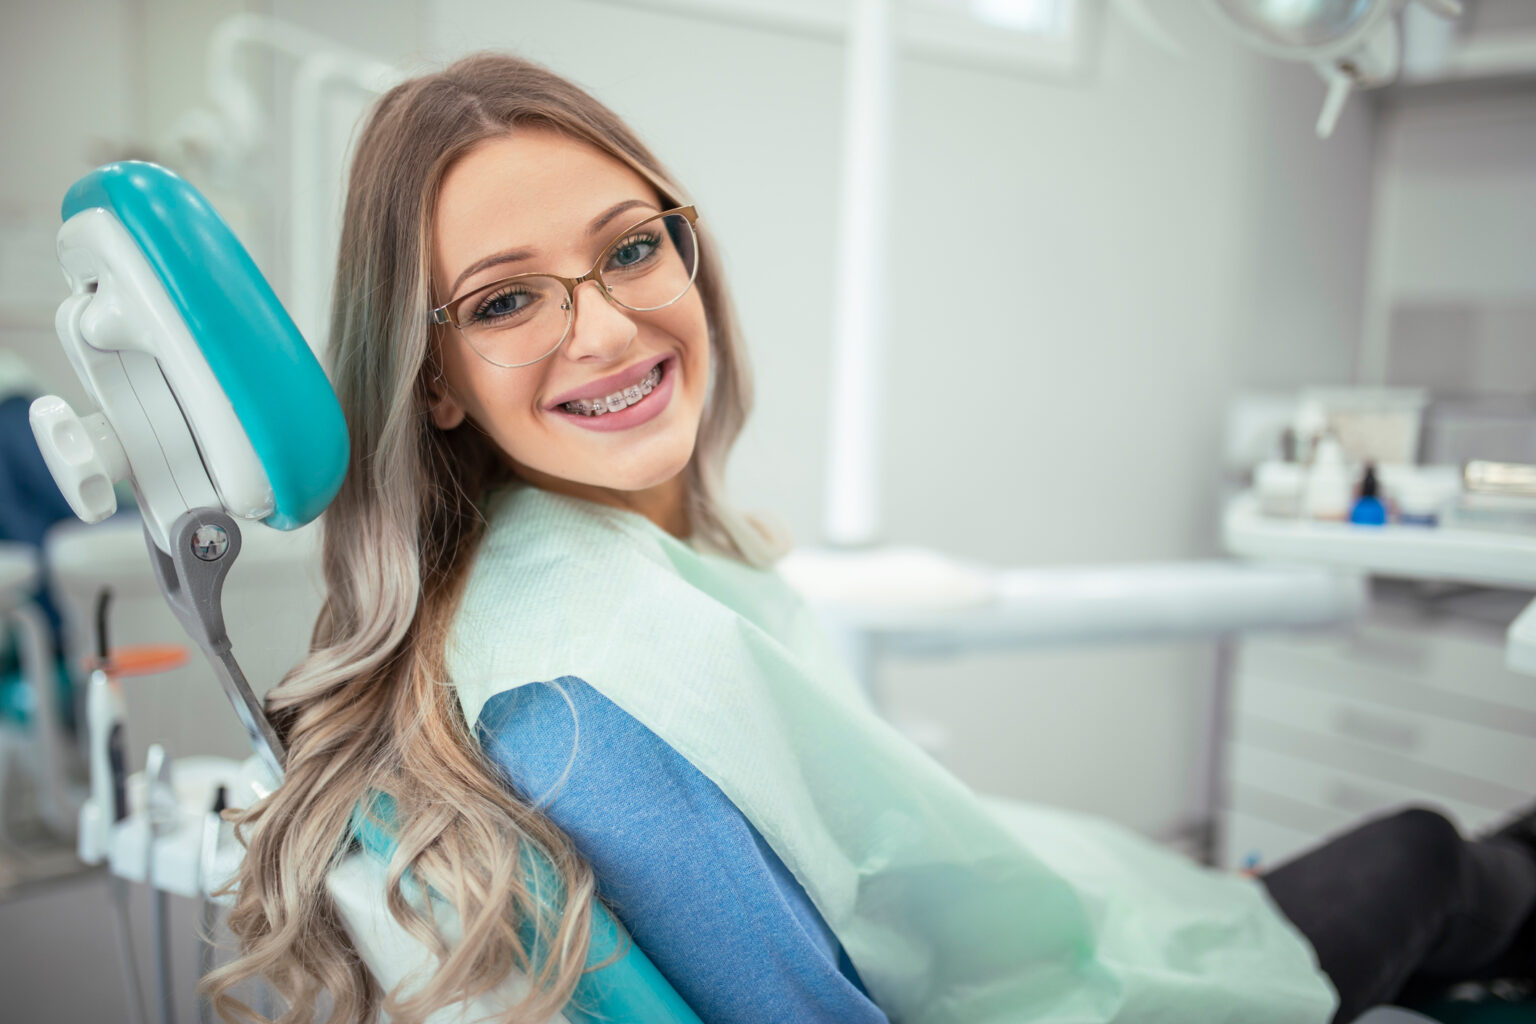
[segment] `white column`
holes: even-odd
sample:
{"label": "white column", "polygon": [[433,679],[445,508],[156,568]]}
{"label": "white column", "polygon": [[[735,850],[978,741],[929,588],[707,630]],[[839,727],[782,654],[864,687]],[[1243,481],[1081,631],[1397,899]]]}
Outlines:
{"label": "white column", "polygon": [[880,534],[880,475],[883,405],[883,371],[887,332],[887,243],[894,49],[890,0],[856,0],[851,4],[845,84],[844,142],[839,235],[836,317],[832,348],[825,529],[827,543],[858,546],[876,541]]}

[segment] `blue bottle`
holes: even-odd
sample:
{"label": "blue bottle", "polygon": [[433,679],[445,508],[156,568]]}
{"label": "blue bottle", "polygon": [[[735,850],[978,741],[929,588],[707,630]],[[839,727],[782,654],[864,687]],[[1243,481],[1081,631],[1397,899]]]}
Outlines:
{"label": "blue bottle", "polygon": [[1379,497],[1379,487],[1373,464],[1367,464],[1360,489],[1360,495],[1351,512],[1350,521],[1355,524],[1375,526],[1384,525],[1387,521],[1386,509]]}

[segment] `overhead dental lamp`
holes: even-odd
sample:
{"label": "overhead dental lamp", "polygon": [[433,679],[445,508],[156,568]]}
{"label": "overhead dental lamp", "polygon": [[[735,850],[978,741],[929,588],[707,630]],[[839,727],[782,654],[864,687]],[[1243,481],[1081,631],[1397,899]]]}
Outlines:
{"label": "overhead dental lamp", "polygon": [[1463,12],[1462,0],[1207,0],[1208,6],[1245,41],[1262,51],[1279,58],[1311,62],[1327,85],[1327,94],[1315,128],[1322,139],[1331,136],[1351,89],[1385,85],[1396,79],[1402,62],[1401,12],[1414,1],[1440,17],[1455,18]]}

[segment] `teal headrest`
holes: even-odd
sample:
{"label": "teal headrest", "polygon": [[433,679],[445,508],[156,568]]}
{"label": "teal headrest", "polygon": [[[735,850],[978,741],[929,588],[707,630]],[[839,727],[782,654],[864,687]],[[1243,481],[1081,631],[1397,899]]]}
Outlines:
{"label": "teal headrest", "polygon": [[151,163],[130,161],[104,165],[76,182],[65,195],[62,211],[64,221],[87,209],[102,208],[114,214],[135,241],[181,315],[239,419],[273,489],[275,510],[264,522],[281,529],[297,529],[320,514],[338,491],[347,467],[349,445],[346,424],[336,397],[315,357],[253,261],[220,216],[196,189],[168,169]]}

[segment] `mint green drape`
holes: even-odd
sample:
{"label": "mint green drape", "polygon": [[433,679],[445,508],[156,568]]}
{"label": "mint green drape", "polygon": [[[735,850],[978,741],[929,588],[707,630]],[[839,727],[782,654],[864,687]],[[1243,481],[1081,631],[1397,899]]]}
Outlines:
{"label": "mint green drape", "polygon": [[[694,549],[637,515],[522,487],[499,492],[489,504],[490,529],[471,576],[449,645],[449,669],[468,723],[494,693],[532,682],[579,676],[656,733],[723,789],[796,876],[848,953],[876,1002],[902,1024],[1324,1024],[1336,999],[1307,945],[1253,881],[1207,870],[1111,824],[1039,807],[996,808],[978,797],[873,713],[802,602],[777,575]],[[1029,695],[1021,691],[1017,709],[998,707],[996,713],[1026,715]]]}

